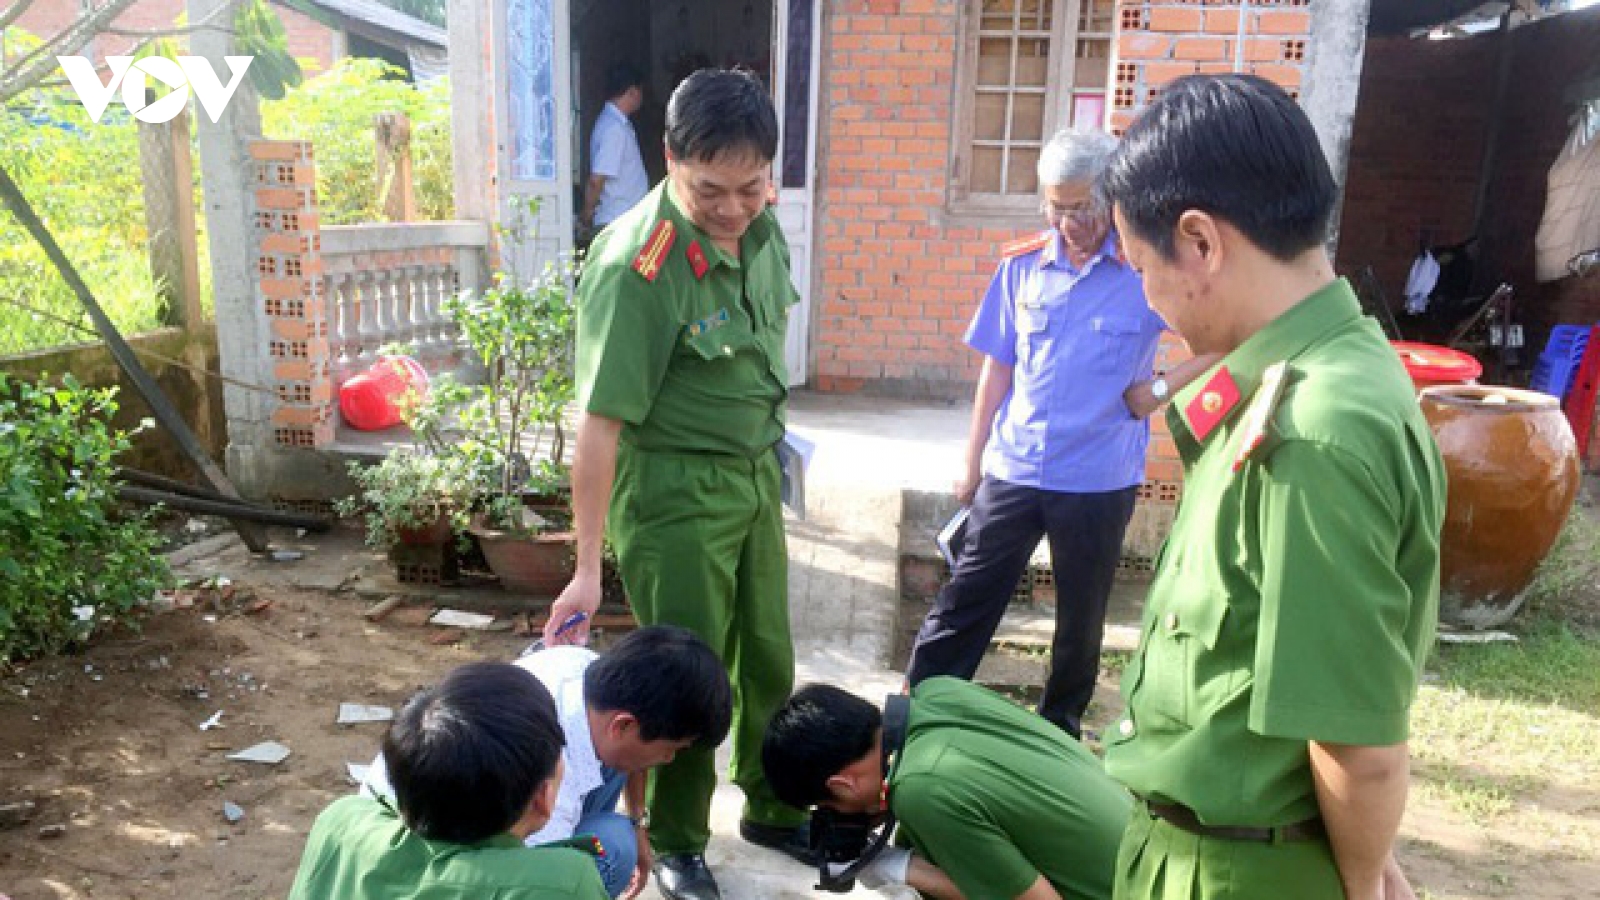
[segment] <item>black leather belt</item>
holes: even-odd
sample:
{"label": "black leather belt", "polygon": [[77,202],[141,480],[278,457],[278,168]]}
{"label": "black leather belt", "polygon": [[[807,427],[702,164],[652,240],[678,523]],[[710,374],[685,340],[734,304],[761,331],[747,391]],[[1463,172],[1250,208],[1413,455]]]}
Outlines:
{"label": "black leather belt", "polygon": [[1322,839],[1326,833],[1324,824],[1319,816],[1288,825],[1273,827],[1213,826],[1201,822],[1195,813],[1186,806],[1145,801],[1144,805],[1148,814],[1180,829],[1200,836],[1226,840],[1265,843],[1295,842]]}

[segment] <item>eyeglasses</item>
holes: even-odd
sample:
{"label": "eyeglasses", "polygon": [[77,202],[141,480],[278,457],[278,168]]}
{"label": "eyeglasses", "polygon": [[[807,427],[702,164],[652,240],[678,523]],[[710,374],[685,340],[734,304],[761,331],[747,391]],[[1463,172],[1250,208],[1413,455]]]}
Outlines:
{"label": "eyeglasses", "polygon": [[1070,206],[1064,207],[1048,202],[1040,204],[1040,213],[1053,225],[1065,221],[1074,225],[1082,226],[1095,224],[1103,218],[1104,210],[1091,199]]}

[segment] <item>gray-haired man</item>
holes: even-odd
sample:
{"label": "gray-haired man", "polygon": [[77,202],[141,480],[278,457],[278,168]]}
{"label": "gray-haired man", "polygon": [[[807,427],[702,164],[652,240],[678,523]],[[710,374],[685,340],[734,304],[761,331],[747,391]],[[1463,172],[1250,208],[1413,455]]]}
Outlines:
{"label": "gray-haired man", "polygon": [[1038,166],[1042,213],[1049,226],[1042,233],[1009,245],[965,337],[967,344],[984,355],[962,471],[955,488],[959,501],[971,507],[965,540],[952,576],[919,631],[907,671],[910,685],[940,674],[971,679],[1041,536],[1048,536],[1056,583],[1057,607],[1051,669],[1038,712],[1077,738],[1096,680],[1106,604],[1143,469],[1149,431],[1145,418],[1204,369],[1208,361],[1193,361],[1151,378],[1157,344],[1166,324],[1147,306],[1139,277],[1121,258],[1110,212],[1097,184],[1116,142],[1108,134],[1072,129],[1057,133],[1042,151]]}

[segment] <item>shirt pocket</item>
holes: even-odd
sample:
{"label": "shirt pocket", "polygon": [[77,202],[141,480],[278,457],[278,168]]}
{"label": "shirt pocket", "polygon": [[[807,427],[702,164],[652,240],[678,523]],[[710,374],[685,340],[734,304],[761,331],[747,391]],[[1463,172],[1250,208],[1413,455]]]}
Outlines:
{"label": "shirt pocket", "polygon": [[704,362],[713,363],[723,360],[732,360],[742,351],[750,347],[754,339],[750,331],[738,322],[727,320],[708,328],[700,327],[694,324],[686,326],[682,329],[680,342],[687,350],[690,356]]}
{"label": "shirt pocket", "polygon": [[1226,601],[1207,592],[1167,604],[1151,625],[1146,637],[1139,684],[1134,688],[1136,698],[1131,705],[1141,718],[1134,723],[1139,731],[1185,731],[1190,728],[1197,711],[1196,695],[1200,687],[1197,673],[1203,656],[1215,650],[1228,610]]}
{"label": "shirt pocket", "polygon": [[1047,352],[1050,344],[1052,307],[1039,302],[1022,302],[1017,304],[1016,313],[1017,345],[1019,359],[1031,360]]}
{"label": "shirt pocket", "polygon": [[1110,367],[1130,366],[1137,359],[1143,342],[1144,324],[1138,317],[1106,315],[1092,317],[1089,321],[1089,330],[1093,336],[1095,357]]}

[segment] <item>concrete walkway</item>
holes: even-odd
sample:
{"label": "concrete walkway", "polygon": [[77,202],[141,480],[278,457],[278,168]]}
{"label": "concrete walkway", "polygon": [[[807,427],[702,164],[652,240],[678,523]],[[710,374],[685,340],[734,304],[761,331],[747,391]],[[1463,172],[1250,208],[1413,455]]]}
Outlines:
{"label": "concrete walkway", "polygon": [[[797,650],[797,684],[816,681],[838,684],[875,702],[900,688],[902,675],[890,668],[899,621],[898,571],[903,491],[948,492],[960,465],[970,407],[800,393],[791,398],[790,428],[814,442],[817,449],[807,476],[807,517],[788,520],[791,622]],[[483,608],[521,604],[499,591],[396,587],[380,556],[361,547],[357,533],[343,528],[332,534],[279,541],[277,546],[303,548],[306,558],[288,565],[251,558],[232,536],[220,536],[182,552],[191,561],[178,567],[180,576],[225,573],[240,581],[334,591],[347,590],[379,597],[392,593],[413,594],[436,604]],[[726,780],[729,747],[718,754],[724,781],[713,798],[713,837],[706,853],[728,900],[835,897],[813,889],[816,874],[783,856],[745,843],[736,836],[743,795]],[[1054,624],[1021,610],[1002,627],[1016,641],[1036,631],[1045,641]],[[1107,645],[1115,646],[1127,640],[1127,616],[1136,615],[1133,602],[1119,602]],[[858,888],[851,897],[884,896]],[[653,885],[643,896],[660,897]],[[1134,588],[1124,592],[1134,598],[1143,592]]]}

